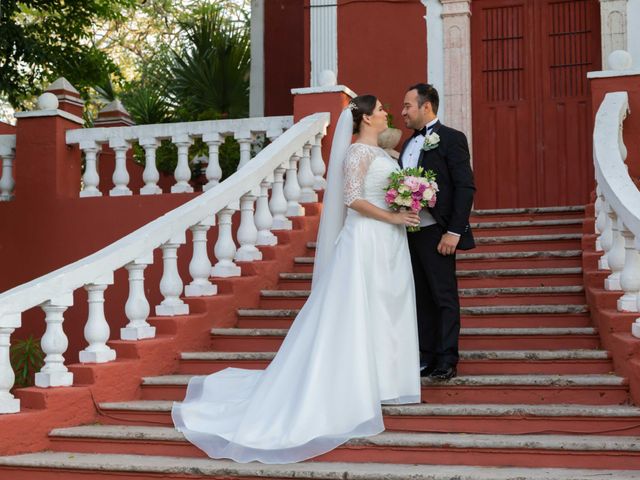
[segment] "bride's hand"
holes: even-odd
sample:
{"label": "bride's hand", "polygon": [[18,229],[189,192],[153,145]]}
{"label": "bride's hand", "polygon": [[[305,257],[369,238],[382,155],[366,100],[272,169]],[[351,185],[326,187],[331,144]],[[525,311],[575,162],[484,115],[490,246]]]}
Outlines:
{"label": "bride's hand", "polygon": [[404,210],[396,212],[392,215],[392,222],[393,224],[409,226],[418,226],[420,223],[420,219],[419,215],[411,210]]}

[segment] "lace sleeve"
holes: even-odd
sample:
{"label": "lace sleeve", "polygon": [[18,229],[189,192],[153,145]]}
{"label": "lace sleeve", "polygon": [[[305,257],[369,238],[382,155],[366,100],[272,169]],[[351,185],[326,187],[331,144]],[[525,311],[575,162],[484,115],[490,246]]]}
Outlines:
{"label": "lace sleeve", "polygon": [[372,149],[362,144],[353,144],[349,149],[344,164],[344,203],[349,207],[355,200],[363,198],[365,178],[370,165],[375,158],[375,154]]}

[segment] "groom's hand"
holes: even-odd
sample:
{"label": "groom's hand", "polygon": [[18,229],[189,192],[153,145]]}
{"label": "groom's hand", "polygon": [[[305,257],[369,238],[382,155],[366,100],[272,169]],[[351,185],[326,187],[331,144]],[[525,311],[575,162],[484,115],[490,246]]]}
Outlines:
{"label": "groom's hand", "polygon": [[457,245],[459,241],[460,237],[456,235],[449,233],[444,233],[437,247],[438,253],[442,255],[451,255],[455,253]]}

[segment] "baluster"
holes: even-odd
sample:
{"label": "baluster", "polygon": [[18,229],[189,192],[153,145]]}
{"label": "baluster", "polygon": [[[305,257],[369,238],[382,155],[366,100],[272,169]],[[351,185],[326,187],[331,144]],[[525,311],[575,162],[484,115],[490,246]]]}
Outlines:
{"label": "baluster", "polygon": [[204,134],[202,138],[204,142],[208,145],[209,151],[209,156],[208,165],[205,173],[208,181],[206,185],[205,184],[202,191],[206,191],[218,184],[222,176],[222,171],[219,162],[219,148],[223,140],[221,134],[217,132]]}
{"label": "baluster", "polygon": [[15,183],[13,176],[13,162],[15,158],[15,153],[5,153],[0,156],[2,163],[2,176],[0,179],[0,201],[9,201],[13,199],[13,194]]}
{"label": "baluster", "polygon": [[144,148],[145,154],[145,167],[143,173],[143,180],[145,184],[140,191],[140,195],[147,195],[162,194],[162,189],[157,185],[160,178],[156,163],[156,153],[157,149],[160,145],[160,142],[154,137],[145,137],[139,139],[139,145]]}
{"label": "baluster", "polygon": [[312,147],[310,143],[306,143],[303,148],[302,155],[300,162],[298,175],[299,183],[301,188],[300,195],[300,201],[303,203],[310,203],[318,201],[318,196],[313,189],[315,178],[311,168],[311,162],[310,155]]}
{"label": "baluster", "polygon": [[15,329],[21,326],[21,314],[5,314],[0,317],[0,414],[16,413],[20,411],[20,400],[15,398],[10,392],[14,385],[15,379],[15,375],[10,360],[10,338]]}
{"label": "baluster", "polygon": [[214,252],[217,262],[213,267],[210,274],[215,277],[230,277],[241,276],[241,268],[235,264],[233,260],[236,252],[236,247],[232,235],[232,216],[235,210],[231,208],[225,208],[218,213],[218,238],[214,248]]}
{"label": "baluster", "polygon": [[191,172],[188,160],[188,152],[189,148],[192,143],[192,139],[186,134],[181,134],[173,137],[172,142],[176,145],[178,152],[178,160],[174,175],[176,182],[171,188],[171,193],[190,193],[194,191],[192,186],[188,183],[191,178]]}
{"label": "baluster", "polygon": [[260,194],[257,200],[255,216],[255,224],[258,231],[256,245],[263,246],[267,246],[276,245],[278,241],[277,237],[270,231],[273,225],[273,218],[269,209],[268,198],[268,190],[271,183],[268,179],[264,179],[260,185]]}
{"label": "baluster", "polygon": [[207,233],[210,228],[215,225],[215,216],[211,215],[189,229],[192,231],[193,243],[193,253],[189,268],[190,275],[193,279],[191,283],[185,287],[185,296],[190,297],[209,296],[217,294],[217,286],[212,284],[209,280],[212,266],[207,251]]}
{"label": "baluster", "polygon": [[598,264],[598,268],[601,270],[609,270],[608,256],[613,244],[612,227],[611,220],[608,213],[611,208],[605,198],[603,205],[603,209],[605,213],[604,225],[600,239],[600,244],[604,253],[600,258]]}
{"label": "baluster", "polygon": [[595,211],[596,215],[595,226],[595,232],[599,235],[597,235],[595,247],[596,251],[602,251],[603,249],[601,243],[601,236],[604,231],[606,227],[606,216],[604,197],[599,186],[598,186],[596,190],[597,196],[595,204]]}
{"label": "baluster", "polygon": [[255,247],[258,234],[254,219],[254,209],[253,205],[256,197],[250,192],[241,197],[241,222],[237,234],[237,238],[240,246],[235,255],[235,260],[240,261],[253,261],[262,259],[262,253]]}
{"label": "baluster", "polygon": [[180,246],[186,242],[186,237],[184,232],[173,237],[166,243],[161,246],[163,255],[163,273],[160,284],[160,291],[164,298],[160,304],[155,307],[156,316],[166,316],[185,315],[189,313],[189,306],[180,299],[183,289],[183,283],[179,274],[177,263],[177,251]]}
{"label": "baluster", "polygon": [[617,302],[617,307],[618,311],[634,312],[638,311],[637,306],[638,297],[640,290],[640,255],[636,249],[635,240],[635,235],[623,224],[621,234],[624,240],[625,255],[624,266],[623,270],[620,276],[620,287],[625,293]]}
{"label": "baluster", "polygon": [[130,144],[122,139],[114,138],[109,141],[109,146],[115,151],[115,168],[112,179],[114,186],[109,193],[110,196],[125,196],[132,195],[132,192],[128,186],[130,179],[127,169],[126,161],[127,161],[126,155],[130,147]]}
{"label": "baluster", "polygon": [[88,345],[85,349],[79,352],[79,359],[81,363],[105,363],[115,360],[116,356],[116,352],[106,344],[110,336],[110,327],[105,317],[104,308],[104,293],[108,286],[113,284],[113,274],[104,276],[95,282],[84,287],[88,294],[88,318],[84,330],[84,335]]}
{"label": "baluster", "polygon": [[605,289],[610,291],[615,290],[620,290],[620,277],[625,261],[625,254],[624,239],[620,233],[620,227],[618,218],[616,212],[610,208],[608,214],[610,218],[612,227],[612,245],[611,249],[608,253],[608,262],[609,268],[612,272],[605,281]]}
{"label": "baluster", "polygon": [[45,314],[46,330],[41,340],[42,351],[46,354],[43,367],[35,376],[35,385],[44,388],[60,386],[70,386],[73,382],[73,375],[64,364],[64,354],[68,346],[68,340],[63,329],[63,323],[64,319],[63,315],[67,308],[73,305],[73,295],[70,293],[43,303],[41,307]]}
{"label": "baluster", "polygon": [[239,145],[240,149],[240,160],[237,168],[238,170],[246,165],[250,161],[251,157],[251,146],[253,139],[250,133],[246,132],[238,133],[234,136]]}
{"label": "baluster", "polygon": [[[640,317],[636,319],[632,325],[632,335],[637,338],[640,338]],[[636,311],[640,311],[640,291],[637,296]],[[640,252],[637,253],[640,254]]]}
{"label": "baluster", "polygon": [[312,146],[311,155],[311,166],[314,176],[314,190],[324,190],[326,187],[326,181],[324,177],[326,170],[326,166],[322,156],[322,150],[321,143],[325,133],[320,133],[315,136],[315,141]]}
{"label": "baluster", "polygon": [[150,312],[150,306],[145,294],[144,285],[144,271],[147,266],[153,263],[153,253],[125,265],[125,267],[128,272],[129,290],[129,295],[125,307],[125,313],[129,321],[127,325],[120,329],[120,336],[122,340],[136,340],[155,337],[156,329],[147,322]]}
{"label": "baluster", "polygon": [[283,177],[286,170],[283,166],[279,166],[274,173],[274,181],[272,187],[272,192],[269,204],[270,210],[273,216],[273,230],[292,230],[292,222],[286,217],[287,209],[287,201],[284,195],[283,182]]}
{"label": "baluster", "polygon": [[80,143],[80,147],[85,155],[85,170],[82,178],[83,186],[83,190],[80,191],[80,198],[102,196],[102,194],[98,188],[99,184],[99,175],[97,169],[97,163],[98,153],[100,149],[99,145],[93,141],[84,141]]}
{"label": "baluster", "polygon": [[284,193],[287,200],[287,210],[286,214],[288,217],[295,216],[303,216],[305,212],[304,208],[299,203],[301,189],[299,185],[297,173],[297,167],[300,156],[296,153],[290,157],[289,163],[286,174],[286,179],[284,189]]}

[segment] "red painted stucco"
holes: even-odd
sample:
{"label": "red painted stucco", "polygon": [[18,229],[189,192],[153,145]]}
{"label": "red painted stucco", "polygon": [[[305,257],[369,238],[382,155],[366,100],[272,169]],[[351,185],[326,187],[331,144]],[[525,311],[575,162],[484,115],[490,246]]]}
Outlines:
{"label": "red painted stucco", "polygon": [[16,130],[14,126],[1,121],[0,122],[0,135],[9,134],[15,134]]}

